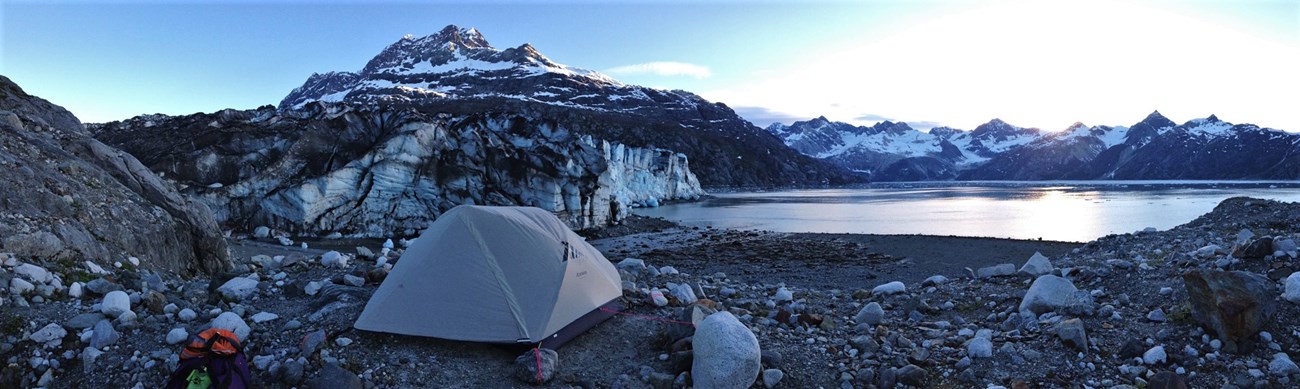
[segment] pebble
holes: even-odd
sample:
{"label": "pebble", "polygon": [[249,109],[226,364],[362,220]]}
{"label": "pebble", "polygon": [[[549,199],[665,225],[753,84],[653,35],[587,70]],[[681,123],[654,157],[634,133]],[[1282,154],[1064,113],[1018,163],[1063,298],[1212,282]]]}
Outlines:
{"label": "pebble", "polygon": [[778,369],[767,369],[762,372],[762,379],[765,387],[770,389],[776,387],[779,383],[784,377],[784,372]]}
{"label": "pebble", "polygon": [[891,295],[905,292],[906,290],[904,283],[897,281],[887,283],[877,286],[872,291],[872,295]]}
{"label": "pebble", "polygon": [[253,322],[258,324],[278,319],[279,315],[273,313],[267,312],[260,312],[250,317]]}
{"label": "pebble", "polygon": [[785,287],[778,288],[773,297],[774,301],[780,302],[793,301],[793,293]]}
{"label": "pebble", "polygon": [[177,317],[182,321],[187,322],[195,320],[197,317],[197,313],[189,308],[185,308],[178,312]]}
{"label": "pebble", "polygon": [[1300,373],[1300,366],[1293,362],[1287,354],[1282,352],[1280,352],[1275,354],[1273,359],[1268,366],[1270,373],[1276,376],[1287,376]]}
{"label": "pebble", "polygon": [[876,302],[871,302],[862,308],[855,316],[855,321],[859,323],[864,323],[872,325],[876,325],[882,322],[884,317],[884,312],[880,304]]}
{"label": "pebble", "polygon": [[39,344],[47,343],[57,339],[60,339],[67,335],[68,331],[60,325],[55,323],[51,323],[30,335],[29,339]]}
{"label": "pebble", "polygon": [[1149,365],[1153,365],[1165,363],[1167,360],[1167,355],[1163,346],[1155,346],[1145,352],[1142,357],[1143,363]]}
{"label": "pebble", "polygon": [[122,290],[108,292],[101,303],[101,312],[111,318],[116,318],[123,313],[131,310],[131,301],[129,296]]}
{"label": "pebble", "polygon": [[189,335],[187,331],[183,328],[173,328],[166,336],[166,342],[173,345],[178,344],[188,339]]}
{"label": "pebble", "polygon": [[9,288],[11,293],[15,295],[25,295],[31,292],[35,289],[35,285],[23,279],[19,278],[15,278],[10,280]]}
{"label": "pebble", "polygon": [[365,279],[363,278],[349,274],[343,276],[345,284],[356,287],[363,287],[365,284]]}
{"label": "pebble", "polygon": [[1164,322],[1169,321],[1165,313],[1162,309],[1158,308],[1149,312],[1147,316],[1146,316],[1148,320],[1155,322]]}
{"label": "pebble", "polygon": [[353,342],[353,340],[349,338],[345,337],[340,337],[335,339],[335,344],[339,346],[344,347],[351,345]]}
{"label": "pebble", "polygon": [[241,341],[247,340],[250,333],[251,329],[239,315],[233,312],[224,312],[212,320],[211,327],[216,328],[220,328],[232,331]]}
{"label": "pebble", "polygon": [[993,350],[993,346],[990,339],[982,337],[977,337],[969,342],[967,346],[967,351],[969,356],[975,358],[988,358],[992,356]]}
{"label": "pebble", "polygon": [[106,319],[101,321],[94,326],[90,342],[90,346],[94,348],[101,349],[109,345],[116,343],[120,338],[119,333],[114,329],[112,323]]}

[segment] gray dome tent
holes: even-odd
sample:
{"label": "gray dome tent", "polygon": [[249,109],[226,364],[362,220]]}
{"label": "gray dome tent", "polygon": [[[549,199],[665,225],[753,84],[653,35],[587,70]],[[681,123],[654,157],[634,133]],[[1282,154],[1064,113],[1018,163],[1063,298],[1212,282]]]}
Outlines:
{"label": "gray dome tent", "polygon": [[599,252],[548,211],[530,207],[499,207],[462,205],[445,212],[406,250],[387,277],[370,299],[353,327],[361,330],[469,341],[497,343],[542,343],[543,347],[554,348],[612,315],[614,311],[599,309],[621,297],[621,279],[615,267]]}

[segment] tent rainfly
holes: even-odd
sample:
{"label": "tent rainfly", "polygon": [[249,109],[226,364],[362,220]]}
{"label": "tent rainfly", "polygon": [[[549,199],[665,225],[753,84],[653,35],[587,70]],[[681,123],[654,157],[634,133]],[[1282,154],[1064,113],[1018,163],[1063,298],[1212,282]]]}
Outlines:
{"label": "tent rainfly", "polygon": [[543,347],[555,348],[611,316],[613,311],[600,308],[613,304],[622,293],[620,276],[614,266],[598,251],[548,211],[531,207],[501,207],[461,205],[444,213],[405,251],[390,273],[370,299],[353,327],[362,330],[457,340],[496,343],[542,343]]}

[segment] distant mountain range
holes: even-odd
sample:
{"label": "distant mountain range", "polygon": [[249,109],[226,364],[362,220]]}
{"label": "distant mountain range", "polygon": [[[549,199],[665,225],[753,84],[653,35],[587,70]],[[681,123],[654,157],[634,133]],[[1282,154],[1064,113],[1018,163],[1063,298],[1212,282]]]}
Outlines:
{"label": "distant mountain range", "polygon": [[873,181],[971,180],[1218,179],[1300,179],[1300,135],[1248,124],[1232,124],[1212,116],[1178,125],[1156,111],[1132,126],[1092,126],[1076,123],[1063,131],[1053,132],[1015,126],[996,119],[967,131],[938,126],[925,133],[902,123],[882,122],[870,127],[830,121],[823,117],[786,125],[777,123],[766,128],[791,147],[805,154],[869,175]]}

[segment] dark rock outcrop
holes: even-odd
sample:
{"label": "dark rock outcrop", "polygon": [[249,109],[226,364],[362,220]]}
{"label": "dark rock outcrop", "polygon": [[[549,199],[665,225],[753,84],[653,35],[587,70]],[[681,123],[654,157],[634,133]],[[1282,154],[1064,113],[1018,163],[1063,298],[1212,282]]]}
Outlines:
{"label": "dark rock outcrop", "polygon": [[1225,350],[1232,352],[1237,348],[1237,342],[1248,339],[1260,331],[1263,326],[1270,323],[1275,309],[1276,288],[1272,282],[1262,275],[1241,271],[1203,270],[1190,270],[1183,276],[1193,317],[1200,325],[1215,332],[1216,336],[1225,342]]}
{"label": "dark rock outcrop", "polygon": [[58,106],[28,94],[7,78],[0,76],[0,183],[0,238],[0,252],[12,252],[20,256],[67,263],[89,260],[107,265],[133,256],[139,258],[143,267],[183,273],[220,271],[231,266],[226,243],[209,210],[202,204],[186,199],[130,155],[108,146],[89,136],[75,116]]}

